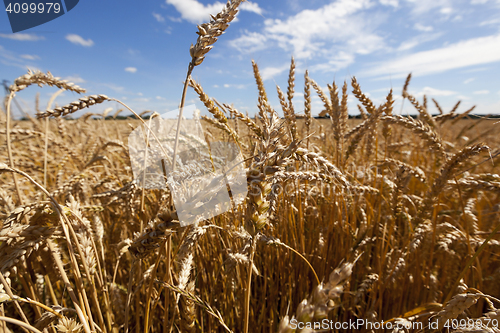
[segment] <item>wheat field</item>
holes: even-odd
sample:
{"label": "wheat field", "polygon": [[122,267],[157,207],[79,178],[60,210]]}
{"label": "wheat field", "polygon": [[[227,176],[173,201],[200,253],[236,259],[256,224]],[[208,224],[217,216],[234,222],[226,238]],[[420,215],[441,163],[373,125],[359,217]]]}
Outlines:
{"label": "wheat field", "polygon": [[[209,23],[199,26],[199,38],[190,51],[191,58],[180,104],[183,108],[187,88],[191,87],[213,117],[202,117],[207,141],[225,140],[239,146],[245,161],[248,194],[241,205],[233,205],[229,211],[192,225],[180,226],[170,189],[144,189],[134,180],[127,139],[133,129],[149,123],[123,103],[104,95],[83,96],[86,90],[46,73],[31,71],[15,80],[0,112],[0,332],[298,332],[500,332],[500,200],[499,141],[495,119],[468,119],[473,109],[461,110],[459,103],[451,110],[443,110],[437,101],[418,100],[407,92],[411,74],[400,92],[390,92],[382,105],[375,105],[354,77],[351,82],[329,83],[327,92],[305,72],[304,105],[294,102],[296,66],[292,57],[286,90],[276,87],[284,117],[280,117],[267,100],[272,87],[264,87],[256,62],[252,64],[258,90],[258,112],[253,118],[206,95],[190,75],[235,16],[240,1],[231,1]],[[53,86],[83,94],[79,100],[65,106],[40,111],[25,121],[11,120],[12,98],[32,85]],[[93,117],[92,104],[116,102],[123,107],[111,117]],[[414,108],[417,118],[398,116],[393,108],[395,94],[402,94],[403,101]],[[318,95],[325,107],[320,120],[311,116],[311,95]],[[349,119],[348,91],[356,97],[361,119]],[[90,107],[86,116],[70,120],[72,113]],[[135,116],[122,120],[115,119],[122,110],[133,112]]]}

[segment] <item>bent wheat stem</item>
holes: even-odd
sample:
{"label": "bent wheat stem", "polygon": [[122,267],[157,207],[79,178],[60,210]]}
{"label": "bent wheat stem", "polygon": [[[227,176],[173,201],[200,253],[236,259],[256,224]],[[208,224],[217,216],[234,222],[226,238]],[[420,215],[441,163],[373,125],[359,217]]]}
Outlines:
{"label": "bent wheat stem", "polygon": [[0,316],[0,321],[2,321],[14,324],[26,329],[35,333],[43,333],[34,327],[28,324],[13,318],[6,317],[2,316]]}

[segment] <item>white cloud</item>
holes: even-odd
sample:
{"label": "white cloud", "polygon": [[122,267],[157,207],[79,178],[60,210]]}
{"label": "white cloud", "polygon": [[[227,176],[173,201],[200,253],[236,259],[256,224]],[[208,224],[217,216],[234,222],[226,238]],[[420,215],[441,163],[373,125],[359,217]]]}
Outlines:
{"label": "white cloud", "polygon": [[420,23],[416,23],[414,26],[414,29],[420,31],[425,32],[429,32],[433,31],[433,27],[431,26],[426,26]]}
{"label": "white cloud", "polygon": [[450,7],[444,7],[440,9],[440,13],[447,15],[452,13],[453,11],[454,10]]}
{"label": "white cloud", "polygon": [[214,4],[204,5],[195,0],[166,0],[166,3],[174,6],[179,13],[180,13],[182,18],[190,22],[195,24],[199,24],[209,20],[210,18],[210,14],[214,15],[221,11],[225,4],[217,1]]}
{"label": "white cloud", "polygon": [[490,91],[488,90],[481,90],[477,91],[474,91],[473,94],[478,95],[485,95],[490,93]]}
{"label": "white cloud", "polygon": [[336,71],[343,68],[347,67],[355,62],[355,58],[354,54],[349,53],[341,51],[336,54],[336,56],[329,59],[327,63],[321,63],[316,65],[310,66],[311,72],[326,71]]}
{"label": "white cloud", "polygon": [[474,68],[461,71],[463,72],[461,73],[474,73],[484,71],[486,71],[490,69],[489,67],[478,67]]}
{"label": "white cloud", "polygon": [[397,7],[399,6],[399,0],[379,0],[382,5]]}
{"label": "white cloud", "polygon": [[485,21],[484,21],[479,24],[480,26],[495,25],[496,25],[500,24],[500,19],[493,19]]}
{"label": "white cloud", "polygon": [[262,15],[263,11],[259,6],[257,3],[248,1],[246,1],[242,3],[241,4],[239,7],[241,10],[253,12],[257,14]]}
{"label": "white cloud", "polygon": [[430,87],[424,87],[421,91],[414,95],[417,97],[420,97],[424,95],[431,96],[450,96],[458,94],[456,93],[458,92],[447,90],[443,90],[437,89]]}
{"label": "white cloud", "polygon": [[416,76],[427,75],[465,67],[496,62],[500,61],[500,35],[489,36],[471,39],[448,45],[441,48],[420,52],[387,61],[379,64],[364,74],[371,76],[390,75],[393,77],[405,77],[411,71]]}
{"label": "white cloud", "polygon": [[[0,45],[0,62],[5,65],[9,66],[13,65],[14,66],[20,67],[19,60],[15,54],[13,52],[6,49]],[[21,67],[24,69],[24,66]]]}
{"label": "white cloud", "polygon": [[24,54],[19,56],[22,58],[28,60],[36,60],[40,59],[40,57],[36,55],[34,55]]}
{"label": "white cloud", "polygon": [[66,39],[72,43],[80,45],[85,47],[89,47],[93,45],[95,43],[90,39],[88,39],[86,40],[80,36],[75,34],[68,34],[66,37]]}
{"label": "white cloud", "polygon": [[470,79],[466,79],[463,83],[463,84],[467,84],[472,82],[476,79],[474,78],[468,78]]}
{"label": "white cloud", "polygon": [[123,93],[125,89],[124,87],[116,85],[112,83],[102,83],[101,85],[110,89],[118,93]]}
{"label": "white cloud", "polygon": [[397,49],[399,51],[407,51],[423,43],[430,41],[435,40],[443,35],[443,33],[439,32],[440,33],[426,34],[421,34],[404,41],[403,41]]}
{"label": "white cloud", "polygon": [[152,14],[157,21],[160,22],[164,22],[165,20],[165,18],[160,14],[153,12]]}
{"label": "white cloud", "polygon": [[36,41],[46,39],[42,36],[38,36],[34,34],[23,33],[19,33],[7,34],[0,33],[0,37],[5,38],[21,41]]}
{"label": "white cloud", "polygon": [[[181,14],[181,18],[195,24],[199,24],[208,21],[210,18],[210,14],[215,15],[221,11],[224,8],[225,4],[216,0],[213,4],[204,5],[196,0],[166,0],[166,3],[174,6],[177,11]],[[244,11],[248,11],[256,13],[261,15],[263,11],[262,10],[257,3],[251,2],[243,2],[239,8]],[[175,21],[178,19],[169,17],[171,20]]]}
{"label": "white cloud", "polygon": [[64,77],[64,79],[70,82],[77,84],[85,83],[86,81],[78,75],[72,75],[74,76],[70,76]]}
{"label": "white cloud", "polygon": [[[27,61],[32,61],[32,59],[28,59],[25,57],[7,49],[6,49],[0,45],[0,63],[6,66],[12,66],[20,68],[25,72],[27,67],[35,70],[40,69],[32,63],[28,63]],[[30,57],[36,57],[35,55]]]}
{"label": "white cloud", "polygon": [[245,89],[246,87],[246,85],[244,84],[224,84],[223,87],[226,88]]}
{"label": "white cloud", "polygon": [[415,47],[420,44],[418,41],[413,38],[413,39],[408,40],[403,42],[398,48],[397,50],[400,51],[406,51],[411,49]]}
{"label": "white cloud", "polygon": [[127,72],[131,73],[135,73],[137,72],[137,68],[133,67],[126,67],[124,70]]}
{"label": "white cloud", "polygon": [[272,78],[282,73],[288,69],[289,69],[289,64],[284,65],[279,67],[267,67],[259,71],[261,75],[263,80],[267,80]]}
{"label": "white cloud", "polygon": [[179,17],[167,16],[169,19],[170,20],[173,22],[178,22],[178,23],[182,22],[183,18],[182,20],[182,17]]}
{"label": "white cloud", "polygon": [[165,100],[165,98],[160,96],[159,96],[154,97],[158,100]]}
{"label": "white cloud", "polygon": [[242,36],[231,42],[232,46],[244,52],[259,50],[266,48],[278,47],[293,55],[298,59],[308,59],[320,57],[332,59],[348,54],[350,58],[357,54],[369,54],[384,47],[384,39],[373,32],[376,26],[383,21],[380,13],[369,13],[365,10],[371,8],[374,4],[369,0],[339,0],[314,10],[302,10],[297,14],[286,19],[268,19],[264,21],[264,27],[262,32],[245,32]]}
{"label": "white cloud", "polygon": [[452,6],[451,7],[452,1],[450,0],[406,0],[409,4],[413,6],[413,11],[412,9],[413,14],[420,15],[425,14],[429,12],[434,11],[437,9],[444,14],[449,14],[451,10]]}
{"label": "white cloud", "polygon": [[250,53],[262,50],[266,48],[268,39],[265,35],[255,32],[250,32],[245,30],[243,35],[236,39],[229,42],[231,46],[237,49],[241,52]]}

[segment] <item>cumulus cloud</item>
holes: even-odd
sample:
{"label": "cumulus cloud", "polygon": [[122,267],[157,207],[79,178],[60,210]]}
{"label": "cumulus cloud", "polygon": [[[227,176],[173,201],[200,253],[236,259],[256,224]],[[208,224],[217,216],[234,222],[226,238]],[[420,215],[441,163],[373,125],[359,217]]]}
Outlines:
{"label": "cumulus cloud", "polygon": [[14,40],[23,41],[36,41],[46,39],[42,36],[40,36],[33,34],[24,33],[20,33],[6,34],[0,33],[0,37]]}
{"label": "cumulus cloud", "polygon": [[133,67],[126,67],[124,70],[127,72],[131,73],[135,73],[137,72],[137,68]]}
{"label": "cumulus cloud", "polygon": [[490,91],[488,90],[481,90],[477,91],[474,91],[473,94],[478,95],[485,95],[490,93]]}
{"label": "cumulus cloud", "polygon": [[380,0],[380,3],[383,5],[397,7],[399,6],[399,0]]}
{"label": "cumulus cloud", "polygon": [[[181,14],[181,18],[195,24],[199,24],[209,20],[210,18],[210,14],[215,15],[223,9],[226,4],[218,1],[211,4],[204,5],[196,0],[166,0],[166,3],[174,6],[177,11]],[[243,11],[248,11],[253,12],[258,14],[262,14],[262,10],[257,3],[247,1],[242,3],[239,8]]]}
{"label": "cumulus cloud", "polygon": [[416,76],[428,75],[443,72],[454,69],[496,62],[500,61],[500,34],[484,37],[474,38],[447,45],[443,47],[426,51],[419,52],[380,63],[368,70],[365,74],[371,76],[380,76],[405,77],[410,70]]}
{"label": "cumulus cloud", "polygon": [[76,34],[68,34],[66,37],[67,40],[74,44],[80,45],[85,47],[89,47],[93,45],[95,43],[90,39],[88,39],[86,40],[80,36]]}
{"label": "cumulus cloud", "polygon": [[242,36],[236,39],[229,42],[231,46],[243,52],[254,52],[262,50],[268,47],[267,43],[268,39],[265,35],[257,32],[250,32],[247,30],[245,30]]}
{"label": "cumulus cloud", "polygon": [[[453,8],[449,7],[444,7],[440,9],[440,13],[447,15],[452,13],[453,12]],[[460,17],[459,15],[459,19],[460,21]]]}
{"label": "cumulus cloud", "polygon": [[248,11],[253,12],[257,14],[262,15],[263,11],[259,6],[257,3],[248,1],[246,1],[242,3],[239,8],[244,11]]}
{"label": "cumulus cloud", "polygon": [[[241,36],[229,43],[241,52],[250,52],[274,47],[278,47],[294,55],[298,59],[308,59],[317,58],[336,59],[340,58],[345,59],[337,64],[343,66],[351,61],[355,54],[369,54],[384,47],[384,39],[373,32],[376,26],[382,21],[378,15],[364,11],[374,6],[370,0],[338,0],[314,10],[303,10],[296,14],[285,19],[268,19],[264,21],[264,26],[261,32],[255,32],[245,31]],[[332,67],[328,69],[337,71],[338,67]]]}
{"label": "cumulus cloud", "polygon": [[196,0],[166,0],[166,3],[174,6],[176,10],[180,13],[182,18],[192,23],[197,24],[202,23],[210,18],[210,14],[214,15],[220,11],[223,8],[225,4],[217,1],[212,4],[205,5],[201,3]]}

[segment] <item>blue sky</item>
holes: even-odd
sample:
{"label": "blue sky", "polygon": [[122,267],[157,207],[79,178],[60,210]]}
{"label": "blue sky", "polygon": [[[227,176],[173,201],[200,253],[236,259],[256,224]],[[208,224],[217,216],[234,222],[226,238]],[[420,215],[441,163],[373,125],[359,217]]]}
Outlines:
{"label": "blue sky", "polygon": [[[363,90],[377,103],[381,103],[391,86],[399,97],[406,74],[412,71],[413,77],[409,91],[421,99],[424,94],[439,101],[445,110],[449,110],[458,100],[463,100],[459,112],[477,104],[476,113],[500,113],[500,0],[295,0],[273,1],[254,0],[243,4],[236,20],[219,39],[202,64],[195,68],[193,75],[209,95],[222,102],[231,103],[241,111],[253,114],[257,111],[257,91],[252,73],[251,59],[255,60],[260,67],[272,105],[280,110],[276,92],[276,83],[285,91],[291,55],[297,62],[295,108],[298,113],[303,112],[303,73],[308,68],[311,77],[323,87],[335,80],[338,86],[355,75]],[[210,0],[106,1],[81,0],[74,9],[59,18],[35,28],[12,34],[6,12],[0,13],[0,80],[14,80],[29,68],[50,71],[55,75],[72,81],[88,90],[88,94],[103,94],[120,99],[138,112],[151,109],[161,113],[178,108],[189,57],[189,46],[196,41],[196,25],[209,20],[209,14],[216,14],[225,3]],[[34,113],[34,96],[39,91],[42,110],[55,89],[31,87],[15,96],[27,112]],[[65,92],[56,101],[60,106],[78,98],[77,94]],[[101,112],[107,108],[119,109],[119,105],[108,103],[93,108],[91,112]],[[314,98],[313,115],[322,111],[320,99]],[[351,94],[349,106],[352,114],[357,114],[356,101]],[[414,112],[406,102],[402,113]],[[195,94],[189,93],[188,103],[195,101]],[[430,111],[435,114],[436,110],[431,104]],[[14,108],[15,115],[21,114]]]}

